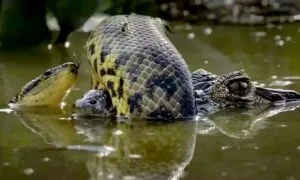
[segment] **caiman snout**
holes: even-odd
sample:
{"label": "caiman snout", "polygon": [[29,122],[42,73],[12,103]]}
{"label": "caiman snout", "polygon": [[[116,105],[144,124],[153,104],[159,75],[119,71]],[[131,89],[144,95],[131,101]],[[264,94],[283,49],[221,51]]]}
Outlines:
{"label": "caiman snout", "polygon": [[289,102],[298,101],[300,102],[300,95],[298,92],[291,90],[285,90],[268,88],[256,87],[255,90],[255,95],[257,99],[261,98],[260,102],[261,101],[265,101],[267,102],[276,104],[277,103],[285,103]]}

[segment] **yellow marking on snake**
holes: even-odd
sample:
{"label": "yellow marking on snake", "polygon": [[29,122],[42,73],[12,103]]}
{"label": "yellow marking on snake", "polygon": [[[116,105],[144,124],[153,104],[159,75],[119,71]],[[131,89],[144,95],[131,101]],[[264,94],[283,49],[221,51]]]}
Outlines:
{"label": "yellow marking on snake", "polygon": [[[110,54],[106,56],[103,63],[101,65],[101,59],[100,55],[101,51],[97,42],[96,44],[94,44],[95,49],[95,53],[93,55],[88,49],[88,58],[92,67],[94,70],[98,70],[97,74],[93,73],[92,74],[92,87],[97,87],[97,89],[108,89],[109,92],[111,96],[111,98],[113,105],[117,110],[117,115],[120,116],[129,116],[129,106],[127,102],[128,102],[128,87],[127,89],[123,83],[122,87],[123,91],[123,95],[122,97],[118,97],[116,93],[120,87],[120,79],[122,79],[124,72],[123,68],[119,67],[120,68],[114,68],[116,67],[115,62],[117,57],[118,56],[114,54]],[[115,71],[115,75],[111,75],[107,73],[109,69],[113,69]],[[111,90],[108,86],[106,82],[112,82],[114,86]],[[94,57],[97,61],[97,63],[93,63],[92,60]],[[92,43],[89,43],[85,46],[88,47],[92,45]],[[101,75],[101,71],[103,71],[106,73]],[[93,41],[98,38],[95,38],[90,41],[94,42]],[[99,67],[95,67],[96,64]]]}

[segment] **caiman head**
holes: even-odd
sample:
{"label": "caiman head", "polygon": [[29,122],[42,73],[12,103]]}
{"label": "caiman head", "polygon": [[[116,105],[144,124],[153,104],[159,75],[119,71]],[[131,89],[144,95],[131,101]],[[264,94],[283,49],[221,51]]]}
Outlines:
{"label": "caiman head", "polygon": [[264,104],[265,105],[278,105],[296,101],[300,101],[300,94],[296,92],[291,90],[287,90],[275,89],[259,87],[253,84],[253,83],[247,74],[243,70],[231,72],[223,75],[218,76],[201,69],[196,71],[192,73],[193,82],[195,93],[197,104],[202,103],[215,103],[214,107],[217,105],[223,107],[250,107],[254,105]]}

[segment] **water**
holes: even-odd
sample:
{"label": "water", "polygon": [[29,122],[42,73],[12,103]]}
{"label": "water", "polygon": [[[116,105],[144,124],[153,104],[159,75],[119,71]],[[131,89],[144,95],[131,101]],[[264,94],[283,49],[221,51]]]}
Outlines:
{"label": "water", "polygon": [[[70,36],[70,47],[67,49],[45,45],[22,52],[0,52],[0,179],[135,179],[162,179],[182,177],[184,179],[299,179],[300,153],[300,111],[293,106],[270,109],[259,108],[251,110],[227,110],[216,113],[208,117],[200,117],[198,121],[163,124],[151,124],[135,120],[131,122],[117,123],[104,119],[100,120],[90,119],[71,119],[71,104],[89,88],[89,73],[87,64],[83,63],[78,81],[74,90],[66,100],[66,105],[63,112],[56,109],[37,109],[38,113],[33,111],[27,112],[13,112],[7,108],[6,103],[25,83],[48,68],[60,64],[65,61],[75,52],[80,59],[83,52],[82,47],[88,34],[75,33]],[[248,27],[210,26],[189,26],[184,25],[174,25],[175,33],[169,36],[187,61],[191,70],[202,68],[217,74],[225,73],[235,70],[244,69],[257,84],[279,88],[300,90],[300,53],[298,49],[300,38],[300,33],[296,25]]]}

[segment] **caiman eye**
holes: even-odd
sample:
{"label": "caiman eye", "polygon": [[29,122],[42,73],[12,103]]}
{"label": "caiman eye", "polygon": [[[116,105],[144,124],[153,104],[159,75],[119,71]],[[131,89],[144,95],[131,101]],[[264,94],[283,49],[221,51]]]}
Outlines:
{"label": "caiman eye", "polygon": [[229,92],[235,95],[241,96],[245,96],[249,93],[251,88],[251,85],[248,81],[244,80],[243,80],[239,79],[241,80],[236,80],[232,81],[227,84],[227,89],[228,87]]}

